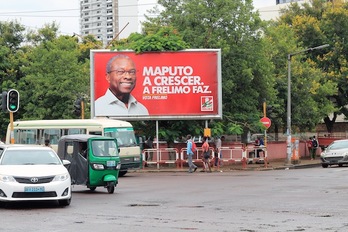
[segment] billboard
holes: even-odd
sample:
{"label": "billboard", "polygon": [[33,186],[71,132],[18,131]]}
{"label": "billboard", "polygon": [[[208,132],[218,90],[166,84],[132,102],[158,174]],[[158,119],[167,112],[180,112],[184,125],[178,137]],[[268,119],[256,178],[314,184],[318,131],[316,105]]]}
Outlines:
{"label": "billboard", "polygon": [[129,120],[143,120],[210,119],[222,119],[221,66],[221,49],[191,49],[182,51],[168,52],[152,52],[137,54],[131,51],[91,50],[91,117],[105,117]]}

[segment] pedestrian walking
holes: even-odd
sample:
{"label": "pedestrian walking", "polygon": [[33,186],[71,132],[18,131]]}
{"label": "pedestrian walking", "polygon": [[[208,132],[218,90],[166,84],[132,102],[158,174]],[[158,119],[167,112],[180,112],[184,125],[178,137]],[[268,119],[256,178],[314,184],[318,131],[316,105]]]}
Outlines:
{"label": "pedestrian walking", "polygon": [[[153,149],[154,147],[154,145],[153,140],[151,136],[149,136],[146,142],[146,148],[149,149]],[[153,151],[151,150],[149,150],[148,154],[147,161],[152,161],[153,159]]]}
{"label": "pedestrian walking", "polygon": [[197,170],[197,166],[193,163],[193,154],[194,156],[193,145],[192,147],[193,142],[191,136],[192,135],[187,135],[187,154],[189,170],[189,173],[195,172]]}
{"label": "pedestrian walking", "polygon": [[309,153],[309,155],[312,159],[312,146],[313,148],[312,143],[312,137],[309,137],[309,140],[306,142]]}
{"label": "pedestrian walking", "polygon": [[203,155],[204,163],[203,161],[204,171],[207,172],[211,172],[210,159],[210,152],[209,148],[208,137],[204,136],[203,139],[202,149],[203,151]]}

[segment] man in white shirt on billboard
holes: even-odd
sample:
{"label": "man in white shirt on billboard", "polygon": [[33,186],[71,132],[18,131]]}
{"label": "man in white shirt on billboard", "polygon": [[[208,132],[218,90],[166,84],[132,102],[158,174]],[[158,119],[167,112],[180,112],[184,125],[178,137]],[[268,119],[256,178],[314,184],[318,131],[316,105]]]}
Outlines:
{"label": "man in white shirt on billboard", "polygon": [[149,115],[148,111],[145,106],[136,100],[131,94],[136,85],[136,68],[135,64],[131,58],[123,54],[119,54],[111,58],[108,62],[106,68],[106,79],[109,83],[109,87],[104,95],[95,101],[95,116],[113,116],[136,115]]}

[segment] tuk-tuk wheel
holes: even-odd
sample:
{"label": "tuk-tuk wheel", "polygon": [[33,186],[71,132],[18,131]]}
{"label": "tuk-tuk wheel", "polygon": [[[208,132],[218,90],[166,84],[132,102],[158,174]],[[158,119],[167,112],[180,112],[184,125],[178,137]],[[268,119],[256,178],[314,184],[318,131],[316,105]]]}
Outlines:
{"label": "tuk-tuk wheel", "polygon": [[114,194],[115,186],[114,182],[109,182],[107,185],[107,189],[108,193],[112,194],[113,192]]}
{"label": "tuk-tuk wheel", "polygon": [[90,187],[89,188],[91,191],[95,191],[96,189],[96,187]]}

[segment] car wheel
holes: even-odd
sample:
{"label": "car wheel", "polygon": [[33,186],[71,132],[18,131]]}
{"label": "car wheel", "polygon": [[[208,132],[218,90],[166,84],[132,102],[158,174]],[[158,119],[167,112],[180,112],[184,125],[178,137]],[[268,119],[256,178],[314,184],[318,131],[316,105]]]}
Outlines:
{"label": "car wheel", "polygon": [[338,164],[339,167],[342,167],[344,165],[342,164]]}
{"label": "car wheel", "polygon": [[61,200],[58,200],[59,205],[62,206],[69,206],[71,202],[71,198],[67,199]]}
{"label": "car wheel", "polygon": [[324,168],[327,168],[328,166],[328,164],[322,164],[323,169]]}

